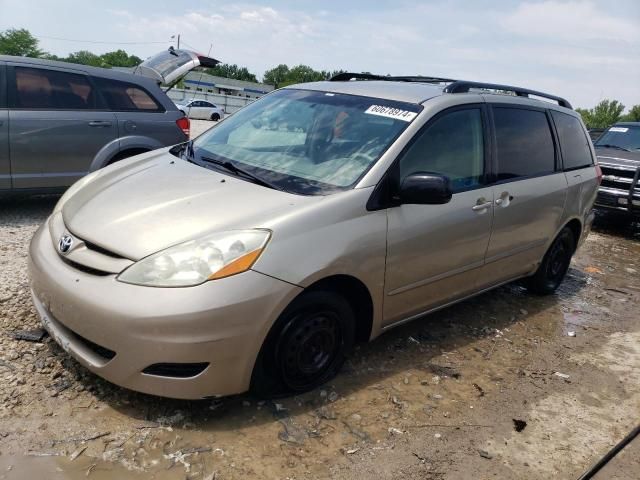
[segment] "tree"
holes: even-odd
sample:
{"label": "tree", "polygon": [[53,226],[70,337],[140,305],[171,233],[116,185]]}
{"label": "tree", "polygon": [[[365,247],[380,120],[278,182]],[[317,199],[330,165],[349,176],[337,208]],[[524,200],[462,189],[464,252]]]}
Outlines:
{"label": "tree", "polygon": [[630,109],[628,113],[623,116],[621,120],[625,121],[640,122],[640,105],[635,105]]}
{"label": "tree", "polygon": [[60,60],[71,63],[100,67],[104,66],[103,62],[100,56],[86,50],[82,50],[69,54],[70,55],[66,58]]}
{"label": "tree", "polygon": [[289,67],[285,64],[281,64],[276,67],[265,72],[263,78],[263,82],[267,84],[272,85],[276,88],[279,88],[284,81],[289,72]]}
{"label": "tree", "polygon": [[100,56],[100,60],[104,66],[117,67],[134,67],[142,63],[142,59],[134,55],[130,55],[123,50],[120,49],[115,51],[105,53]]}
{"label": "tree", "polygon": [[0,33],[0,54],[3,54],[15,56],[38,57],[45,55],[45,52],[38,48],[38,40],[25,29],[9,29]]}
{"label": "tree", "polygon": [[229,78],[244,81],[254,82],[257,83],[257,79],[255,75],[248,71],[247,67],[240,67],[235,64],[219,64],[212,68],[205,69],[205,72],[212,75],[225,78]]}
{"label": "tree", "polygon": [[584,122],[588,128],[605,128],[621,120],[625,106],[616,100],[611,100],[605,99],[593,108],[589,110],[581,109],[576,109],[577,112],[581,114]]}

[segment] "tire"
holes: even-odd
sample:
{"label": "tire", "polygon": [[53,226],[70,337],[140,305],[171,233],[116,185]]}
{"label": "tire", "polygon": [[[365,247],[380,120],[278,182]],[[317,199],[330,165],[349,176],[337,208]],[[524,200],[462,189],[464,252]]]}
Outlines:
{"label": "tire", "polygon": [[220,114],[216,113],[213,113],[210,118],[213,121],[219,121],[220,119]]}
{"label": "tire", "polygon": [[275,323],[264,342],[254,368],[251,384],[251,392],[260,397],[270,398],[309,391],[330,380],[337,374],[353,344],[355,320],[353,310],[345,299],[336,293],[324,291],[314,291],[301,294],[287,307]]}
{"label": "tire", "polygon": [[534,275],[526,280],[526,285],[529,291],[541,295],[548,295],[554,293],[563,280],[567,272],[574,252],[576,247],[576,243],[573,232],[569,228],[565,227],[558,235],[545,255],[538,269]]}

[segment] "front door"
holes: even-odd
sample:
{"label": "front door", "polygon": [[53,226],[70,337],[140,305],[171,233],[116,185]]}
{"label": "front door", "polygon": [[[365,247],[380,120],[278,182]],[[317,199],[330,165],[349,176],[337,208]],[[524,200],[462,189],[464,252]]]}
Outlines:
{"label": "front door", "polygon": [[496,183],[493,188],[495,201],[493,228],[482,277],[483,286],[507,281],[532,271],[541,260],[551,240],[559,228],[563,215],[567,190],[567,182],[559,163],[559,157],[552,133],[548,114],[542,109],[501,105],[492,108],[496,142],[496,151],[494,168],[497,174]]}
{"label": "front door", "polygon": [[450,203],[439,205],[402,205],[388,210],[388,237],[384,308],[384,324],[388,325],[469,294],[476,288],[478,273],[483,264],[491,230],[493,211],[493,192],[491,187],[486,185],[486,159],[489,151],[486,140],[487,118],[484,105],[471,105],[447,110],[438,115],[427,124],[401,157],[398,165],[400,181],[408,175],[417,172],[429,172],[449,176],[453,193]]}
{"label": "front door", "polygon": [[192,118],[197,119],[202,119],[207,118],[206,116],[207,110],[205,107],[206,104],[202,101],[194,101],[191,106],[191,114]]}
{"label": "front door", "polygon": [[96,91],[86,75],[62,70],[14,64],[8,68],[9,90],[9,135],[11,168],[14,188],[67,187],[87,173],[94,157],[106,144],[118,138],[115,114],[103,109]]}

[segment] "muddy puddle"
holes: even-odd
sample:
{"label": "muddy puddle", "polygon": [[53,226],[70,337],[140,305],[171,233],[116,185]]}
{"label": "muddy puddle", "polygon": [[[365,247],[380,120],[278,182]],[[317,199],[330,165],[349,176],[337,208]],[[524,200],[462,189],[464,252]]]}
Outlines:
{"label": "muddy puddle", "polygon": [[[623,417],[605,416],[617,406],[628,417],[637,412],[640,420],[640,392],[621,380],[628,372],[606,370],[616,357],[598,351],[606,346],[613,351],[633,347],[613,334],[640,331],[637,309],[640,292],[640,237],[628,227],[605,224],[594,232],[574,261],[568,277],[557,295],[537,298],[515,283],[395,329],[369,344],[359,346],[334,382],[305,395],[265,402],[247,395],[219,400],[191,402],[161,399],[116,388],[84,370],[52,343],[4,342],[0,365],[2,403],[0,409],[0,479],[119,479],[372,478],[470,478],[466,474],[498,474],[506,478],[547,478],[551,475],[581,472],[592,462],[593,456],[627,428]],[[38,325],[33,310],[24,299],[2,303],[5,331],[13,328],[21,317],[21,328]],[[602,438],[582,454],[572,451],[577,440],[550,425],[565,422],[582,436]],[[597,418],[571,424],[582,408],[593,408]],[[15,296],[26,297],[24,277],[16,281]],[[631,367],[640,368],[640,359],[630,354]],[[565,447],[564,457],[548,453]]]}

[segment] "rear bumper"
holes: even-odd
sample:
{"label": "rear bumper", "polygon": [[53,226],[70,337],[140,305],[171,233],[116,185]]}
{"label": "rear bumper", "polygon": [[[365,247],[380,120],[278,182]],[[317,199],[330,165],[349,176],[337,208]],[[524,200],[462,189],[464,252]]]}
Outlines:
{"label": "rear bumper", "polygon": [[[167,397],[191,399],[240,393],[248,389],[255,360],[268,331],[283,309],[303,289],[265,275],[252,271],[188,288],[156,288],[128,285],[115,280],[115,275],[96,275],[83,272],[63,262],[53,246],[46,223],[35,235],[30,246],[29,264],[33,301],[45,327],[60,346],[88,369],[113,383],[137,391]],[[143,373],[146,368],[159,364],[197,365],[202,368],[195,375],[187,378],[171,375],[171,368],[162,370],[161,374]]]}

